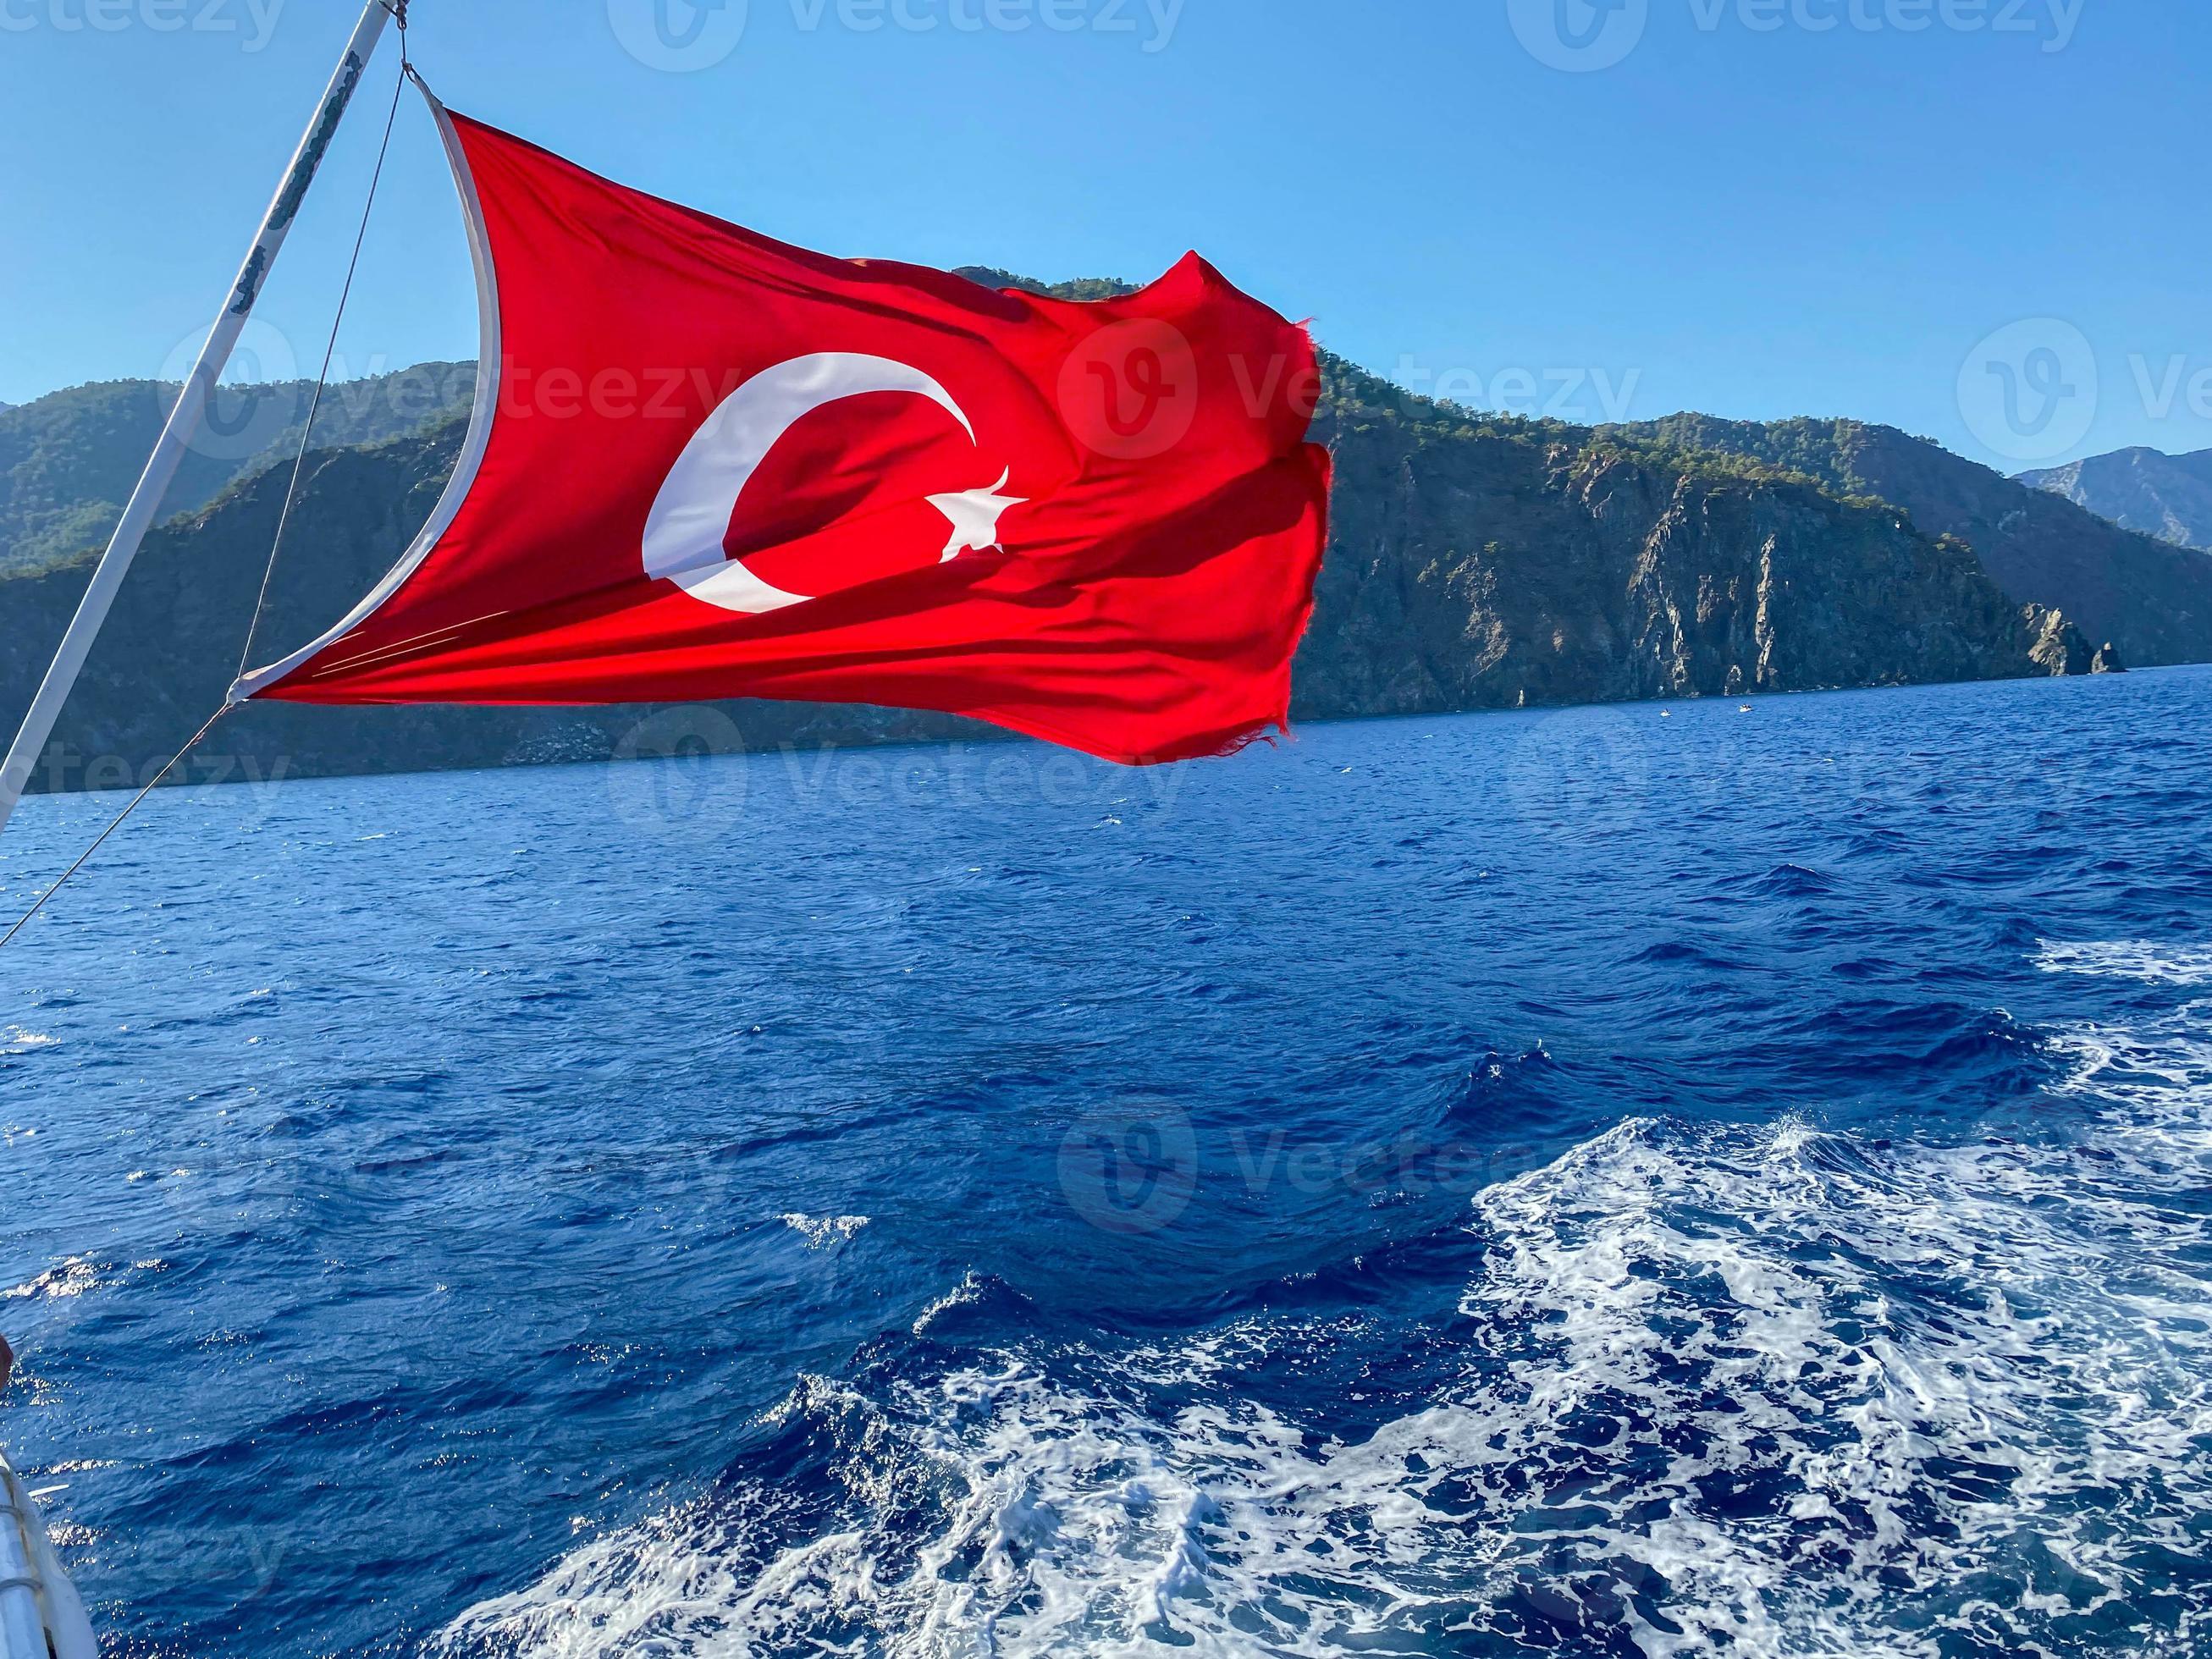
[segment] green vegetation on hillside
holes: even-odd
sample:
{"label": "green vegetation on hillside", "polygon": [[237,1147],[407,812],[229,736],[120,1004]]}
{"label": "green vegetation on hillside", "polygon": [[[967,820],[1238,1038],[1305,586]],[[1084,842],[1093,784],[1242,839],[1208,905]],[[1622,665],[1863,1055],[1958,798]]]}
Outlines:
{"label": "green vegetation on hillside", "polygon": [[[0,412],[0,575],[45,569],[99,547],[107,539],[180,388],[155,381],[117,381],[75,387]],[[310,381],[222,387],[163,505],[167,515],[198,511],[231,483],[289,460],[296,450],[313,389]],[[435,363],[329,387],[316,418],[316,447],[345,447],[400,437],[437,422],[470,399],[474,365]]]}

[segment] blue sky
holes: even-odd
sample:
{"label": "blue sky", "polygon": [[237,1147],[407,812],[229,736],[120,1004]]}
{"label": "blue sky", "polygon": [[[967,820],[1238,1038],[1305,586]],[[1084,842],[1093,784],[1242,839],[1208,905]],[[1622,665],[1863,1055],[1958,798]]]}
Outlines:
{"label": "blue sky", "polygon": [[[2212,8],[2166,0],[757,0],[699,15],[683,0],[416,0],[415,57],[447,100],[629,181],[828,252],[1010,267],[1045,276],[1155,275],[1191,245],[1346,356],[1393,378],[1480,404],[1590,421],[1698,409],[1736,417],[1845,414],[1896,424],[2008,470],[2136,443],[2176,451],[2212,447],[2212,128],[2202,110]],[[344,0],[0,0],[0,400],[173,367],[211,315],[353,15]],[[409,102],[340,354],[353,374],[474,353],[473,312],[459,220],[424,116]],[[270,288],[246,375],[312,368],[329,320],[396,60],[386,52]]]}

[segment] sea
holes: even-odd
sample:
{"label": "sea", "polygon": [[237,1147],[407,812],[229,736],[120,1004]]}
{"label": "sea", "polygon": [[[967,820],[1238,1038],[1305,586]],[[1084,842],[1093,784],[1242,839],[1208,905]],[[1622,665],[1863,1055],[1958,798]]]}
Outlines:
{"label": "sea", "polygon": [[[161,792],[0,958],[0,1327],[22,1354],[0,1425],[114,1655],[462,1659],[1042,1656],[1850,1656],[1855,1659],[2212,1654],[2212,671],[1319,725],[1225,761],[1129,772],[1018,742],[744,755]],[[12,914],[98,832],[118,797],[33,799],[0,845],[0,896]]]}

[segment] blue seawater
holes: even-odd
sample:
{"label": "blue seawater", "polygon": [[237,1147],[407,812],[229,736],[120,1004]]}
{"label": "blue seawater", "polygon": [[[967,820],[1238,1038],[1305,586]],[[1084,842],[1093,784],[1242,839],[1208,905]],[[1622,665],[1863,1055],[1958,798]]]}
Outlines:
{"label": "blue seawater", "polygon": [[[2107,678],[1327,726],[1229,762],[1128,774],[1014,744],[238,787],[161,795],[0,962],[0,1322],[25,1357],[1,1425],[119,1656],[2081,1656],[2212,1651],[2212,672]],[[113,797],[34,801],[0,848],[6,898],[33,894],[117,805]]]}

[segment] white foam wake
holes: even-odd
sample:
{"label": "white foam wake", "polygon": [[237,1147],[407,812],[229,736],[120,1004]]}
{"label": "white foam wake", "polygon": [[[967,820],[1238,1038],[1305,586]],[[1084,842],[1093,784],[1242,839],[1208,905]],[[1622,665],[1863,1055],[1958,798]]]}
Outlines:
{"label": "white foam wake", "polygon": [[1253,1321],[1184,1343],[1075,1355],[1006,1348],[954,1371],[861,1394],[811,1379],[781,1408],[830,1453],[818,1499],[748,1486],[590,1544],[534,1586],[474,1608],[441,1638],[440,1651],[550,1658],[828,1652],[885,1656],[1474,1654],[1535,1650],[1935,1659],[1946,1652],[2201,1651],[2212,1639],[2212,1586],[2185,1571],[2212,1506],[2212,1297],[2199,1194],[2212,1161],[2212,1007],[2142,1030],[2068,1033],[2077,1068],[2051,1104],[2077,1120],[2064,1145],[1882,1146],[1788,1123],[1758,1130],[1632,1121],[1475,1200],[1462,1327],[1416,1345],[1437,1376],[1429,1404],[1356,1437],[1331,1437],[1260,1403],[1240,1374],[1265,1359],[1394,1352],[1366,1319]]}
{"label": "white foam wake", "polygon": [[872,1222],[870,1217],[853,1215],[830,1217],[816,1217],[793,1212],[780,1218],[786,1225],[799,1234],[811,1250],[832,1250],[849,1243]]}
{"label": "white foam wake", "polygon": [[2045,972],[2082,974],[2185,986],[2212,983],[2212,947],[2175,947],[2147,941],[2044,942],[2036,957],[2036,965]]}

